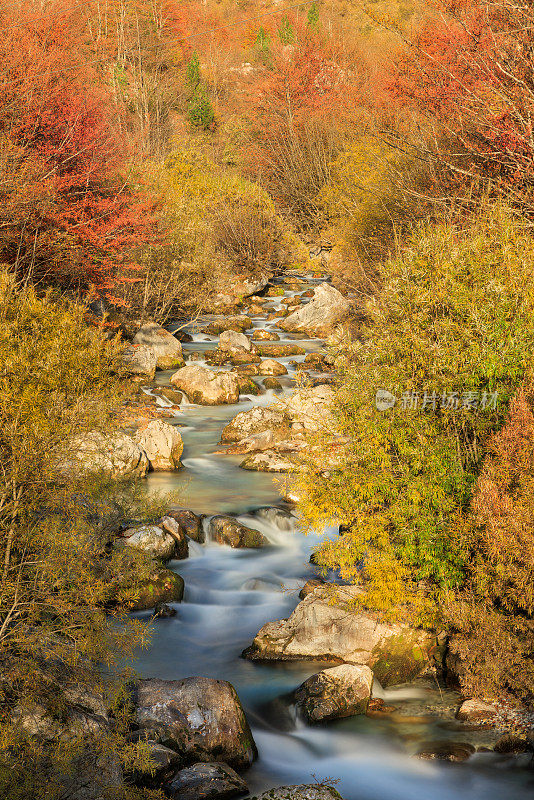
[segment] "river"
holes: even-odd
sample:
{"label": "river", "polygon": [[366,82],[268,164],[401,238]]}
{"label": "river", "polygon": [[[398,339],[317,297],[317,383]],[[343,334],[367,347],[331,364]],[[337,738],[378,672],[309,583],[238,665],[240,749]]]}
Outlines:
{"label": "river", "polygon": [[[230,513],[265,534],[272,545],[262,550],[237,550],[211,543],[201,545],[191,541],[189,559],[170,564],[185,579],[186,593],[175,617],[155,622],[151,647],[140,653],[137,668],[143,676],[167,679],[202,676],[228,680],[234,685],[245,708],[259,751],[259,759],[245,775],[252,794],[282,785],[334,780],[344,800],[522,800],[533,796],[534,779],[490,753],[478,753],[462,765],[417,760],[413,754],[423,742],[438,740],[471,741],[476,744],[488,744],[496,739],[495,733],[469,734],[453,719],[456,695],[425,681],[377,692],[399,710],[393,718],[353,717],[323,726],[309,727],[300,722],[283,696],[326,664],[302,663],[253,663],[239,656],[265,622],[289,616],[298,602],[298,591],[312,572],[308,557],[320,536],[336,536],[335,529],[306,536],[299,530],[298,519],[283,515],[278,519],[264,508],[285,507],[272,474],[245,471],[238,467],[244,456],[215,455],[223,426],[240,411],[273,402],[275,395],[270,391],[256,397],[242,396],[238,405],[210,407],[182,404],[173,421],[178,424],[184,441],[183,470],[176,473],[151,473],[147,481],[150,491],[179,491],[180,505],[202,514]],[[192,332],[193,342],[183,345],[186,360],[216,347],[218,339],[198,332],[198,321],[185,330]],[[267,321],[264,315],[253,317],[254,328],[267,328],[280,335],[280,344],[294,344],[296,338],[276,328],[277,319]],[[280,379],[286,393],[291,390],[295,369],[289,362],[302,362],[304,355],[278,359],[287,366],[289,375]],[[298,339],[307,352],[321,350],[324,343],[317,339]],[[281,308],[281,297],[271,298],[265,308],[267,312]],[[157,373],[158,383],[167,384],[171,373]],[[284,297],[304,292],[308,285],[300,291],[285,290]],[[442,711],[429,717],[429,707]]]}

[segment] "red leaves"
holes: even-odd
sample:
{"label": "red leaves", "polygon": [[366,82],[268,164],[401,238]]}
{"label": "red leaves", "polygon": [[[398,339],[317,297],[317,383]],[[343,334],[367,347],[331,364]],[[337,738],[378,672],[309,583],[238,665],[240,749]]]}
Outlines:
{"label": "red leaves", "polygon": [[[19,17],[4,15],[6,33],[0,42],[0,129],[7,142],[12,176],[6,199],[13,213],[2,227],[2,259],[15,263],[19,271],[32,273],[34,278],[87,291],[93,285],[99,294],[107,294],[121,282],[120,265],[130,250],[146,241],[155,225],[148,204],[132,194],[118,175],[125,165],[125,152],[112,119],[111,105],[94,89],[94,76],[84,56],[83,21],[68,10],[58,16],[26,12],[23,24]],[[28,194],[38,196],[40,187],[45,190],[36,208],[26,209],[25,200]]]}

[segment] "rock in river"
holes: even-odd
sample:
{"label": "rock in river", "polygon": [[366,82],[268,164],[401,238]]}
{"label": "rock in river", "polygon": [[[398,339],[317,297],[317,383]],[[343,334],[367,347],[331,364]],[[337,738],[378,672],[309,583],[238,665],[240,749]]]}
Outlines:
{"label": "rock in river", "polygon": [[115,547],[122,547],[127,546],[146,553],[154,558],[166,561],[173,557],[175,550],[175,538],[158,526],[154,525],[145,525],[137,528],[132,528],[125,531],[121,538],[117,539],[115,543]]}
{"label": "rock in river", "polygon": [[107,435],[95,430],[76,436],[69,444],[68,453],[60,458],[58,465],[58,471],[62,474],[70,475],[74,473],[81,476],[90,473],[102,472],[107,478],[129,478],[144,477],[148,471],[149,465],[148,457],[142,448],[128,435],[120,432],[111,435]]}
{"label": "rock in river", "polygon": [[346,663],[368,665],[382,685],[401,683],[411,680],[423,671],[427,664],[426,652],[433,642],[431,635],[419,629],[412,629],[403,625],[380,622],[373,613],[363,608],[355,608],[355,602],[362,599],[362,590],[355,586],[336,587],[335,595],[328,586],[317,589],[298,604],[295,610],[289,618],[267,623],[256,636],[251,646],[244,651],[243,656],[255,660],[338,660]]}
{"label": "rock in river", "polygon": [[343,800],[340,794],[334,788],[318,784],[304,785],[285,786],[270,790],[256,797],[251,800]]}
{"label": "rock in river", "polygon": [[215,372],[207,368],[199,366],[186,366],[175,373],[170,379],[172,384],[185,393],[191,402],[206,405],[235,404],[239,399],[239,383],[236,375],[229,372]]}
{"label": "rock in river", "polygon": [[209,531],[211,539],[220,544],[226,544],[233,548],[259,548],[269,545],[268,540],[258,531],[240,524],[236,519],[228,516],[215,516],[210,520],[209,527]]}
{"label": "rock in river", "polygon": [[171,781],[165,785],[165,794],[174,800],[226,800],[246,794],[248,790],[247,784],[233,769],[226,764],[210,762],[212,763],[196,763],[177,772]]}
{"label": "rock in river", "polygon": [[177,428],[162,420],[154,419],[136,432],[135,440],[145,452],[149,460],[151,469],[156,471],[181,469],[182,465],[180,460],[183,450],[182,438]]}
{"label": "rock in river", "polygon": [[295,699],[297,707],[308,723],[315,723],[365,713],[367,709],[373,682],[373,674],[370,668],[366,666],[344,664],[336,667],[324,670],[306,680],[295,692]]}
{"label": "rock in river", "polygon": [[191,677],[176,681],[153,679],[140,680],[134,689],[135,719],[140,728],[156,731],[160,742],[176,751],[190,763],[215,761],[227,763],[235,769],[247,769],[257,756],[257,750],[241,704],[233,686],[225,681],[199,677]]}
{"label": "rock in river", "polygon": [[258,406],[246,411],[238,413],[224,428],[221,435],[221,442],[226,443],[231,443],[238,442],[253,435],[267,431],[271,431],[276,432],[279,440],[289,438],[290,434],[290,427],[289,420],[283,412],[268,408]]}
{"label": "rock in river", "polygon": [[144,377],[150,380],[154,378],[157,362],[157,358],[153,349],[146,345],[137,344],[128,346],[124,349],[122,359],[124,372],[129,375]]}
{"label": "rock in river", "polygon": [[242,333],[230,330],[225,330],[220,334],[219,343],[219,348],[221,351],[233,353],[238,352],[243,350],[248,351],[255,351],[250,339]]}
{"label": "rock in river", "polygon": [[138,330],[133,339],[133,345],[142,345],[150,347],[154,353],[156,358],[156,367],[159,369],[167,369],[180,366],[184,362],[181,342],[165,329],[156,323],[152,322],[146,324]]}
{"label": "rock in river", "polygon": [[302,306],[285,318],[280,324],[281,329],[288,331],[302,331],[314,335],[324,335],[332,329],[333,325],[342,319],[350,308],[350,303],[341,293],[328,283],[322,283],[315,289],[313,298],[306,304]]}

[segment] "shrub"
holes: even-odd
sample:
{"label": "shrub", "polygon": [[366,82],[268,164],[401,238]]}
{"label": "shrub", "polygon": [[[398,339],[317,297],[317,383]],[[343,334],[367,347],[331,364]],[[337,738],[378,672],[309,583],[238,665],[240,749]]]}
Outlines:
{"label": "shrub", "polygon": [[[411,601],[419,619],[435,606],[434,601],[463,585],[469,560],[469,539],[465,516],[488,436],[501,426],[509,399],[517,389],[530,362],[534,334],[532,278],[534,267],[534,243],[527,229],[500,208],[488,209],[464,232],[450,225],[420,227],[399,255],[381,266],[381,294],[367,304],[368,319],[360,340],[353,345],[351,362],[345,367],[335,402],[336,429],[323,437],[317,454],[312,450],[302,478],[303,510],[310,522],[336,518],[348,528],[335,542],[323,544],[317,557],[322,565],[339,568],[344,579],[366,581],[369,603],[385,610],[394,602]],[[463,392],[477,392],[479,400],[496,391],[500,400],[495,408],[471,409],[462,403]],[[377,389],[390,390],[399,400],[393,409],[381,412],[374,407]],[[439,395],[458,391],[459,407],[441,407]],[[422,408],[423,393],[437,392],[437,409]],[[417,408],[410,408],[410,392],[420,395]]]}

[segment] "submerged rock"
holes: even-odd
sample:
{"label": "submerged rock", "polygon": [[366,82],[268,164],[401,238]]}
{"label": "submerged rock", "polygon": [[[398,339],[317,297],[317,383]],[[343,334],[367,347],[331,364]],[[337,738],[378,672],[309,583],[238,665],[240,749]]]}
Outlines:
{"label": "submerged rock", "polygon": [[133,338],[133,344],[136,345],[148,346],[154,352],[156,359],[156,367],[159,369],[167,369],[179,366],[184,362],[181,342],[165,329],[156,323],[150,322],[139,329]]}
{"label": "submerged rock", "polygon": [[163,471],[180,469],[182,465],[180,460],[183,450],[182,438],[177,428],[161,420],[152,420],[138,430],[135,437],[135,441],[145,452],[150,463],[150,468],[155,471]]}
{"label": "submerged rock", "polygon": [[269,543],[265,536],[258,531],[240,524],[237,520],[231,517],[222,515],[213,517],[210,521],[209,526],[210,539],[220,544],[226,544],[233,548],[260,548],[268,545]]}
{"label": "submerged rock", "polygon": [[254,660],[296,660],[300,659],[325,660],[337,660],[352,664],[368,665],[383,686],[409,681],[421,673],[427,665],[427,651],[434,641],[431,635],[424,631],[401,625],[380,622],[372,613],[362,608],[355,607],[355,603],[362,598],[362,590],[355,586],[336,587],[334,595],[331,587],[318,588],[299,603],[289,618],[267,623],[256,636],[251,646],[244,651],[243,656]]}
{"label": "submerged rock", "polygon": [[416,754],[419,758],[427,760],[436,760],[454,762],[462,762],[468,759],[475,751],[475,747],[469,743],[462,742],[458,742],[436,741],[438,742],[429,742],[422,746]]}
{"label": "submerged rock", "polygon": [[165,794],[174,800],[226,800],[247,794],[248,788],[244,780],[227,764],[210,762],[212,763],[196,763],[177,772],[171,781],[165,785]]}
{"label": "submerged rock", "polygon": [[236,769],[247,769],[257,756],[257,750],[241,704],[233,686],[229,682],[200,677],[192,677],[181,680],[171,681],[152,679],[140,680],[134,690],[135,719],[140,728],[156,731],[160,742],[174,750],[189,762],[208,761],[224,762]]}
{"label": "submerged rock", "polygon": [[233,404],[239,401],[239,386],[237,376],[229,372],[215,372],[207,368],[199,366],[188,366],[179,370],[171,378],[171,383],[186,394],[190,402],[206,405]]}
{"label": "submerged rock", "polygon": [[267,791],[258,796],[250,799],[252,800],[344,800],[335,788],[316,784],[311,785],[298,785],[281,787]]}
{"label": "submerged rock", "polygon": [[463,722],[478,723],[488,722],[494,720],[498,714],[496,708],[492,705],[475,698],[471,698],[463,702],[458,709],[456,713],[456,718]]}
{"label": "submerged rock", "polygon": [[350,307],[350,303],[341,293],[328,283],[322,283],[315,289],[313,298],[306,304],[302,306],[288,316],[280,323],[280,327],[287,331],[302,331],[314,335],[323,335],[330,331],[334,325],[346,315]]}
{"label": "submerged rock", "polygon": [[373,682],[373,674],[370,668],[366,666],[344,664],[336,667],[324,670],[306,680],[295,692],[295,702],[300,712],[309,723],[316,723],[349,716],[366,713]]}

